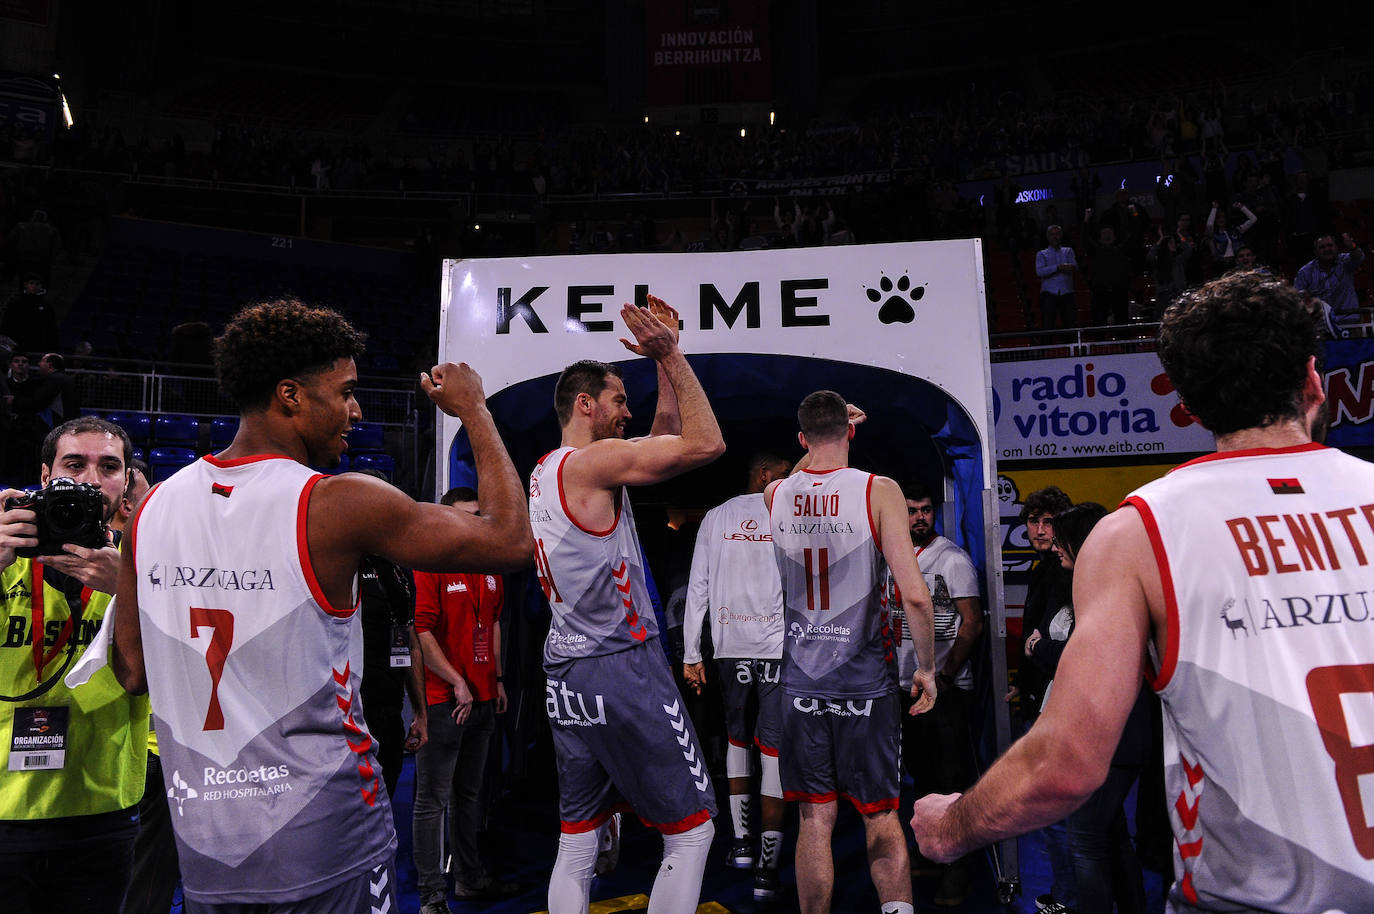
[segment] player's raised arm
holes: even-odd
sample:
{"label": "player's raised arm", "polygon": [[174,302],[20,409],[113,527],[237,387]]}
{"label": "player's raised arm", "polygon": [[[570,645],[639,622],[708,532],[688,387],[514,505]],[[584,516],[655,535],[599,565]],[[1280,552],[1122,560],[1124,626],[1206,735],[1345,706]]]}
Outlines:
{"label": "player's raised arm", "polygon": [[[570,485],[606,489],[621,485],[648,485],[668,479],[714,460],[726,449],[720,429],[703,388],[677,344],[677,331],[648,309],[625,305],[621,313],[636,342],[623,341],[629,350],[653,359],[668,382],[675,400],[680,425],[677,434],[656,432],[647,438],[628,440],[610,435],[583,442],[570,441],[580,448],[565,464],[565,478]],[[598,399],[582,393],[573,407],[590,412],[602,407]],[[612,408],[622,411],[624,420],[629,418],[622,387],[618,395],[612,390]]]}
{"label": "player's raised arm", "polygon": [[436,366],[420,381],[428,396],[447,414],[462,419],[471,441],[478,477],[480,516],[451,511],[440,505],[418,503],[383,481],[357,474],[344,474],[321,481],[310,503],[311,547],[321,546],[317,563],[330,561],[330,554],[341,551],[380,555],[406,568],[425,571],[518,571],[531,563],[533,544],[523,488],[486,406],[480,378],[468,365],[447,363]]}

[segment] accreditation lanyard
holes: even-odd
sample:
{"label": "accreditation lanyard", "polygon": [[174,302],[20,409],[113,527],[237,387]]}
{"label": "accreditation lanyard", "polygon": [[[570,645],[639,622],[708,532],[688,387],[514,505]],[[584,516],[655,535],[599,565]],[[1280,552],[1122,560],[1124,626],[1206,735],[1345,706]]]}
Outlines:
{"label": "accreditation lanyard", "polygon": [[[45,607],[44,566],[35,560],[32,564],[31,631],[34,668],[37,682],[42,683],[44,670],[47,663],[52,661],[61,651],[72,636],[75,614],[69,611],[69,616],[53,646],[45,652],[44,648],[45,632],[44,613]],[[87,605],[93,593],[91,588],[83,586],[80,597],[81,607]]]}

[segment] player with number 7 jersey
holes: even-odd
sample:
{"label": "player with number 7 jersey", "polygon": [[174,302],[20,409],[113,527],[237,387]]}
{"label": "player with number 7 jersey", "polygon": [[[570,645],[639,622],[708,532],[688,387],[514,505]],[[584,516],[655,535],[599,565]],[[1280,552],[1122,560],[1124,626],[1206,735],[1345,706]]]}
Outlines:
{"label": "player with number 7 jersey", "polygon": [[389,801],[359,697],[363,657],[359,596],[359,563],[372,555],[421,572],[506,571],[526,567],[534,551],[521,486],[487,408],[480,377],[464,364],[443,363],[420,375],[420,387],[443,413],[461,419],[472,443],[480,495],[477,515],[419,502],[380,479],[352,472],[330,477],[310,468],[336,465],[361,414],[355,393],[363,337],[336,311],[284,299],[247,306],[216,340],[216,368],[222,389],[240,409],[240,426],[228,449],[183,468],[144,496],[122,554],[110,665],[125,691],[151,693],[188,914],[251,908],[264,914],[373,914],[396,906],[395,837]]}
{"label": "player with number 7 jersey", "polygon": [[[306,505],[322,475],[284,456],[223,460],[208,456],[152,489],[137,517],[135,531],[142,641],[163,766],[168,773],[180,864],[187,892],[197,901],[244,900],[245,874],[251,873],[256,900],[267,902],[298,898],[306,881],[328,880],[359,861],[387,859],[394,851],[394,833],[388,799],[361,707],[362,638],[356,605],[330,603],[317,582],[304,535]],[[329,816],[331,841],[321,841],[316,822]]]}

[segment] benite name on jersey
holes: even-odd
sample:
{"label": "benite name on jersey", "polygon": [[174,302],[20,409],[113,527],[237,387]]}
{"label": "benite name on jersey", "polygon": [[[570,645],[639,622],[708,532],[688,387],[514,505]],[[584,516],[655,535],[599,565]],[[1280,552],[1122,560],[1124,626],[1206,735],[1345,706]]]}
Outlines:
{"label": "benite name on jersey", "polygon": [[207,588],[236,591],[275,590],[271,569],[226,569],[202,566],[171,566],[166,568],[156,563],[146,573],[153,590],[182,587]]}
{"label": "benite name on jersey", "polygon": [[[1225,521],[1249,576],[1258,576],[1316,570],[1339,570],[1342,566],[1342,552],[1346,561],[1353,559],[1360,567],[1369,564],[1369,554],[1374,551],[1374,539],[1367,549],[1361,539],[1361,529],[1366,536],[1374,534],[1374,503],[1358,507],[1351,507],[1307,514],[1276,514],[1233,518]],[[1363,524],[1353,521],[1357,512],[1363,519]]]}

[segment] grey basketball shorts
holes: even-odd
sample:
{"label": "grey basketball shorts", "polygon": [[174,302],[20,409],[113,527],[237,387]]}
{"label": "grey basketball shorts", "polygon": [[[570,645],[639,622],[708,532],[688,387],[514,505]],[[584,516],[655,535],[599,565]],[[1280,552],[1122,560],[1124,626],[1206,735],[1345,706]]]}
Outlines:
{"label": "grey basketball shorts", "polygon": [[839,796],[847,799],[864,815],[898,808],[900,781],[900,700],[895,692],[878,698],[862,699],[829,699],[784,694],[783,703],[783,735],[780,756],[780,772],[785,800],[816,803],[834,802]]}
{"label": "grey basketball shorts", "polygon": [[725,710],[727,737],[732,744],[745,747],[755,743],[763,754],[777,756],[782,737],[782,709],[783,695],[780,685],[781,660],[753,659],[717,659],[720,686]]}
{"label": "grey basketball shorts", "polygon": [[653,642],[608,655],[564,661],[546,669],[546,709],[552,729],[560,789],[560,814],[563,832],[575,833],[593,830],[615,812],[632,810],[646,825],[667,834],[682,833],[710,819],[716,812],[714,792],[697,736],[659,645]]}

